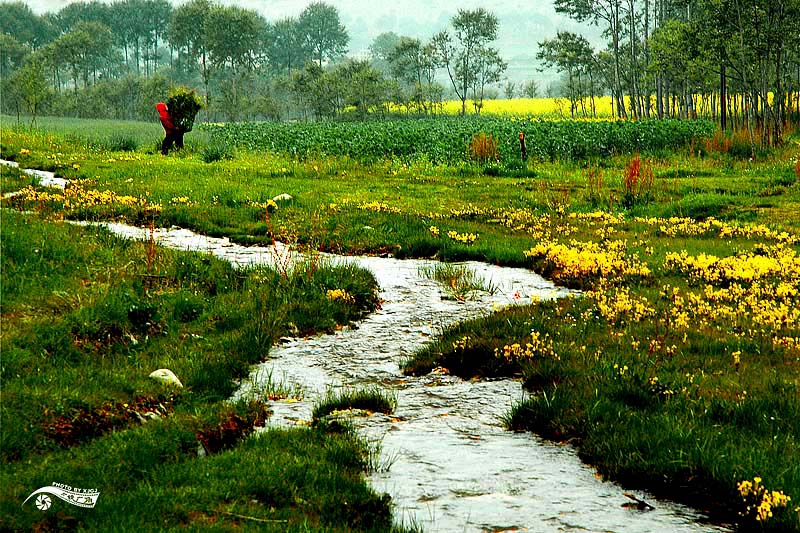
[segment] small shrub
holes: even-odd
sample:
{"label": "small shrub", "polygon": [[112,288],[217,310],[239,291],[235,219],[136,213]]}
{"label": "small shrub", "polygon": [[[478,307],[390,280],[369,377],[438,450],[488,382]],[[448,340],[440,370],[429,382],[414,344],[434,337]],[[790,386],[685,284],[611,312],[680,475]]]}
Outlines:
{"label": "small shrub", "polygon": [[495,177],[499,177],[501,172],[499,165],[491,164],[493,165],[488,165],[483,169],[482,174],[486,176]]}
{"label": "small shrub", "polygon": [[705,154],[722,153],[728,153],[731,145],[731,139],[724,131],[718,129],[711,138],[705,141]]}
{"label": "small shrub", "polygon": [[627,166],[624,171],[623,181],[624,189],[622,202],[624,207],[630,208],[638,204],[645,203],[651,199],[654,180],[654,175],[648,163],[643,164],[639,155],[637,153]]}
{"label": "small shrub", "polygon": [[222,160],[231,160],[234,158],[234,154],[232,146],[226,142],[222,141],[214,141],[205,147],[202,154],[203,162],[210,163]]}
{"label": "small shrub", "polygon": [[[749,133],[746,129],[734,131],[731,137],[728,152],[732,157],[739,159],[748,159],[754,156],[754,152],[755,148]],[[759,138],[757,130],[754,134],[756,138]]]}
{"label": "small shrub", "polygon": [[176,301],[174,305],[173,317],[183,323],[191,322],[197,319],[203,312],[205,304],[202,298],[189,293],[187,294],[181,294]]}
{"label": "small shrub", "polygon": [[498,161],[500,156],[498,148],[498,142],[492,135],[482,132],[473,136],[472,140],[468,148],[469,158],[482,164]]}
{"label": "small shrub", "polygon": [[593,207],[597,207],[599,205],[603,195],[603,190],[604,184],[602,168],[593,164],[587,167],[583,172],[587,179],[589,191],[589,199]]}
{"label": "small shrub", "polygon": [[133,137],[122,134],[115,134],[103,142],[103,147],[109,151],[132,152],[138,150],[138,141]]}

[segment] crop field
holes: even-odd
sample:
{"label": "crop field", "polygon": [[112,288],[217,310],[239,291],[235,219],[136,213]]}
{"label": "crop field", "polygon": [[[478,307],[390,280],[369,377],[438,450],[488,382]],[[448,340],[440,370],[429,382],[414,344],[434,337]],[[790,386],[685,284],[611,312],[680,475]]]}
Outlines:
{"label": "crop field", "polygon": [[[484,99],[481,114],[488,115],[504,115],[513,117],[526,116],[548,117],[562,119],[570,118],[570,101],[566,98],[514,98],[510,99]],[[611,97],[598,95],[595,99],[595,114],[598,119],[613,119],[614,116]],[[453,115],[461,114],[461,102],[457,100],[450,100],[443,103],[443,111],[448,114]],[[588,113],[592,116],[590,98],[585,98],[583,103]],[[466,101],[468,112],[473,112],[475,106],[471,100]]]}
{"label": "crop field", "polygon": [[520,161],[519,132],[525,132],[528,155],[533,158],[551,161],[601,157],[645,151],[649,152],[687,146],[693,142],[699,144],[713,135],[714,124],[703,121],[659,121],[639,122],[609,121],[547,121],[533,117],[472,117],[466,120],[460,118],[346,123],[299,123],[290,125],[274,123],[237,123],[204,126],[213,139],[250,150],[275,152],[302,159],[324,156],[346,156],[365,163],[397,158],[403,162],[428,162],[436,164],[457,164],[470,157],[469,148],[474,137],[481,133],[491,136],[497,144],[497,154],[489,157],[507,165]]}
{"label": "crop field", "polygon": [[[52,170],[72,182],[65,191],[40,188],[34,179],[3,167],[2,192],[20,191],[2,202],[3,355],[1,517],[11,517],[22,493],[52,481],[48,465],[90,487],[100,482],[83,464],[90,457],[127,482],[107,496],[119,505],[116,515],[50,516],[45,523],[0,517],[0,529],[101,528],[135,523],[146,504],[173,527],[272,527],[276,530],[386,531],[392,518],[389,502],[369,489],[361,477],[368,448],[356,436],[318,427],[268,433],[264,438],[242,438],[268,414],[257,403],[227,404],[232,384],[282,336],[333,330],[376,309],[374,280],[366,271],[308,268],[292,276],[262,270],[237,275],[228,265],[197,254],[178,254],[66,224],[64,220],[119,220],[146,227],[179,226],[246,244],[272,244],[276,239],[303,250],[434,258],[447,263],[467,259],[531,268],[561,285],[582,289],[584,296],[552,302],[534,301],[444,330],[431,346],[404,361],[404,372],[418,376],[437,368],[468,379],[511,375],[522,380],[529,394],[506,415],[507,427],[572,444],[599,475],[690,504],[744,531],[800,531],[800,139],[790,135],[781,148],[754,152],[740,134],[721,134],[708,122],[556,122],[514,117],[322,124],[213,124],[187,135],[187,150],[164,157],[157,153],[158,127],[120,122],[111,129],[128,150],[113,149],[99,124],[48,122],[46,129],[4,128],[1,155],[26,167]],[[140,374],[152,364],[178,367],[187,382],[178,392],[161,390]],[[160,423],[134,424],[127,406],[155,399],[163,405]],[[480,132],[496,138],[501,161],[474,159],[467,148]],[[196,435],[221,445],[204,463],[196,458]],[[519,161],[517,133],[527,132],[529,160]],[[339,491],[347,491],[348,508],[340,505]],[[175,492],[186,496],[177,507],[170,498]],[[283,192],[293,200],[273,202]],[[167,524],[154,518],[152,529]]]}

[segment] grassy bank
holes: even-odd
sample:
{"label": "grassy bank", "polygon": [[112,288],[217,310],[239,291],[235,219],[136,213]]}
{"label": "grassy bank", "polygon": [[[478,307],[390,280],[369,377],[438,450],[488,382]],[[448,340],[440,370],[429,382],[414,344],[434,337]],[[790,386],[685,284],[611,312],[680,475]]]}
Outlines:
{"label": "grassy bank", "polygon": [[[274,237],[301,247],[348,253],[383,253],[448,260],[474,259],[533,268],[561,284],[587,290],[583,297],[556,302],[540,302],[455,326],[405,365],[408,373],[422,373],[439,366],[465,377],[511,375],[522,377],[530,394],[507,418],[511,427],[577,443],[582,456],[605,475],[666,494],[739,521],[743,529],[799,530],[800,463],[797,459],[800,352],[800,260],[800,146],[794,137],[783,148],[751,158],[717,137],[702,146],[584,161],[530,161],[523,174],[486,175],[484,168],[465,162],[448,166],[381,160],[367,167],[349,158],[295,157],[240,151],[231,159],[207,164],[197,150],[169,157],[80,146],[64,136],[10,132],[4,135],[4,152],[28,166],[52,168],[75,182],[66,194],[30,190],[5,205],[37,211],[47,218],[116,219],[167,226],[174,224],[248,243],[270,243]],[[4,191],[7,176],[24,186],[26,180],[4,170]],[[280,193],[290,193],[292,200],[271,202]]]}
{"label": "grassy bank", "polygon": [[[7,210],[2,213],[2,382],[0,451],[3,461],[0,527],[7,529],[61,529],[126,530],[222,527],[286,530],[384,530],[391,524],[388,499],[370,492],[362,477],[369,449],[351,435],[329,435],[317,430],[268,431],[255,438],[243,439],[270,416],[267,407],[254,399],[231,404],[225,401],[252,364],[265,358],[271,345],[282,335],[311,334],[351,322],[377,305],[374,279],[368,272],[353,268],[310,263],[282,273],[262,268],[238,271],[226,263],[201,254],[176,252],[115,237],[101,228],[49,222]],[[96,509],[88,510],[61,504],[59,512],[41,513],[31,502],[19,507],[30,492],[55,482],[101,491]],[[159,367],[174,370],[184,387],[167,386],[147,376]],[[348,294],[349,298],[331,298],[332,290]]]}

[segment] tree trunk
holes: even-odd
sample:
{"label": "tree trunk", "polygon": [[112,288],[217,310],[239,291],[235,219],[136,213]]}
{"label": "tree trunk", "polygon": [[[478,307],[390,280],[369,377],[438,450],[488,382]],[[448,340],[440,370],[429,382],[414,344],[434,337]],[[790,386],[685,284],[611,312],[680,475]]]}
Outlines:
{"label": "tree trunk", "polygon": [[726,70],[726,66],[723,59],[720,70],[720,127],[724,132],[727,128],[727,89]]}
{"label": "tree trunk", "polygon": [[620,67],[619,32],[619,2],[615,0],[611,10],[611,26],[614,60],[614,74],[615,94],[617,105],[617,114],[619,118],[627,118],[627,114],[624,103],[624,98],[622,92]]}

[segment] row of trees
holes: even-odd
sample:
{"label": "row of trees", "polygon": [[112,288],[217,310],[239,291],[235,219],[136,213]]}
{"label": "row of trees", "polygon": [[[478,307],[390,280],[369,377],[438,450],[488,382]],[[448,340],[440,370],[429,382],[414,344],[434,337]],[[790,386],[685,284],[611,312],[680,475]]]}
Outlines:
{"label": "row of trees", "polygon": [[372,46],[373,60],[343,60],[350,39],[335,7],[319,2],[308,5],[299,16],[270,23],[255,11],[197,0],[173,8],[168,0],[118,0],[110,4],[95,1],[69,4],[59,12],[36,16],[25,3],[0,3],[0,73],[3,79],[4,111],[38,113],[46,104],[50,113],[78,116],[107,116],[111,118],[141,118],[153,115],[146,100],[173,83],[202,86],[210,119],[234,120],[252,118],[331,117],[352,106],[360,114],[387,110],[390,101],[413,113],[432,114],[439,108],[446,88],[437,79],[438,72],[446,72],[465,114],[467,99],[474,99],[479,113],[488,86],[499,82],[506,65],[491,43],[497,38],[498,20],[486,10],[460,11],[452,20],[452,30],[439,33],[428,42],[389,33],[381,35]]}
{"label": "row of trees", "polygon": [[[447,89],[460,100],[463,114],[470,99],[479,113],[488,88],[499,82],[507,66],[494,44],[499,20],[485,9],[459,10],[448,28],[426,41],[386,32],[373,42],[370,60],[343,60],[350,39],[334,7],[320,2],[309,4],[298,17],[269,22],[254,11],[197,0],[173,8],[168,0],[116,0],[109,4],[97,1],[73,3],[58,12],[37,16],[23,3],[0,3],[0,68],[4,111],[38,113],[44,105],[51,114],[137,118],[152,117],[151,100],[176,83],[202,87],[210,119],[317,118],[336,116],[349,107],[361,114],[388,111],[390,101],[410,113],[435,114]],[[779,143],[787,120],[800,113],[800,0],[554,0],[555,9],[579,21],[601,26],[609,46],[596,52],[585,37],[565,31],[539,43],[538,57],[542,65],[564,73],[563,94],[569,98],[572,115],[595,115],[595,96],[611,93],[616,116],[624,119],[713,116],[724,126],[746,127],[765,144]],[[519,89],[507,82],[505,91],[510,97]],[[537,93],[535,83],[524,88],[529,97]]]}
{"label": "row of trees", "polygon": [[[88,95],[99,96],[95,88],[99,83],[107,94],[97,102],[102,103],[122,88],[145,84],[150,78],[167,77],[172,83],[201,84],[211,108],[233,108],[240,100],[238,96],[244,85],[253,90],[257,72],[263,77],[298,66],[313,59],[320,64],[339,58],[345,53],[348,36],[334,8],[322,3],[311,4],[296,18],[270,24],[254,11],[213,4],[206,0],[193,0],[174,9],[168,0],[119,0],[108,5],[98,1],[70,4],[59,12],[37,16],[23,3],[0,4],[0,69],[4,82],[4,106],[26,107],[33,112],[36,104],[46,100],[58,100],[57,111],[80,115],[103,113],[100,108],[81,105]],[[140,116],[130,105],[112,105],[111,109],[122,112],[128,119]],[[49,89],[31,95],[30,85],[20,84],[24,80],[37,79],[36,88]],[[292,46],[284,42],[287,27],[291,29]],[[71,93],[71,102],[64,102],[63,93]],[[220,94],[222,102],[214,98],[216,91]]]}
{"label": "row of trees", "polygon": [[710,116],[718,119],[723,127],[745,127],[764,144],[778,144],[787,120],[800,112],[800,0],[635,0],[554,0],[555,9],[577,20],[601,26],[608,41],[607,49],[596,52],[583,36],[560,31],[555,38],[540,42],[538,56],[544,65],[558,68],[565,76],[565,91],[570,98],[572,114],[592,114],[595,95],[610,91],[619,118],[683,117]]}

